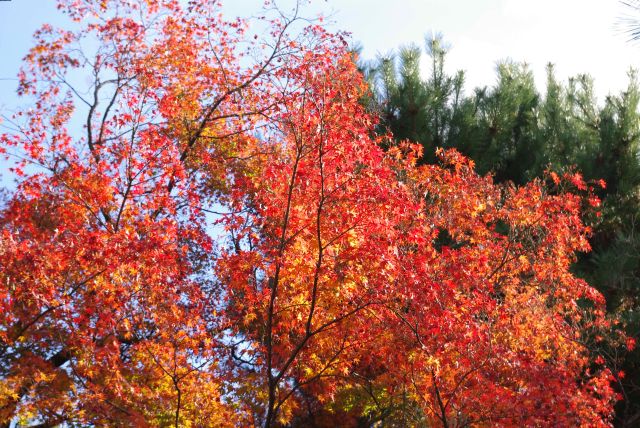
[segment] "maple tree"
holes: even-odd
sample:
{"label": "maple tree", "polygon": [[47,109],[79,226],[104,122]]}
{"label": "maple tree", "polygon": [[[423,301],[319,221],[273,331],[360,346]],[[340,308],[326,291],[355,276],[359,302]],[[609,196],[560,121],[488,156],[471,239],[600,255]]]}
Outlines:
{"label": "maple tree", "polygon": [[[461,426],[608,425],[615,396],[610,386],[611,374],[584,343],[586,332],[604,326],[603,297],[568,271],[576,252],[588,250],[588,230],[580,220],[587,185],[578,174],[550,178],[552,187],[536,181],[520,188],[498,185],[474,172],[472,162],[453,151],[440,153],[441,165],[416,166],[420,151],[409,144],[384,152],[385,137],[373,137],[375,121],[358,102],[368,91],[341,34],[331,34],[319,24],[268,6],[259,20],[268,30],[261,37],[248,30],[249,21],[224,19],[216,2],[64,0],[59,7],[74,20],[74,31],[42,27],[20,75],[20,93],[33,99],[33,108],[20,113],[11,122],[17,129],[1,136],[2,150],[16,162],[17,187],[1,210],[0,420],[6,427],[16,420],[48,426],[67,424],[158,426],[353,425],[384,420],[391,424]],[[89,88],[78,88],[73,75],[88,72]]]}

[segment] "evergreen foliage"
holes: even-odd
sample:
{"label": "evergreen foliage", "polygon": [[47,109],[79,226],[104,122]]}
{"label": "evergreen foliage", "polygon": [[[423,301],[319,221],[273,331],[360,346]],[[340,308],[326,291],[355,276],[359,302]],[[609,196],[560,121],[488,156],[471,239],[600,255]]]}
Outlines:
{"label": "evergreen foliage", "polygon": [[424,150],[422,163],[433,163],[437,147],[455,148],[475,161],[479,172],[492,174],[497,182],[522,184],[544,176],[546,171],[579,172],[589,181],[604,179],[607,187],[599,192],[602,202],[599,213],[590,218],[593,234],[590,240],[593,252],[582,255],[574,267],[575,271],[602,292],[607,300],[612,327],[607,340],[595,339],[591,345],[595,351],[604,352],[610,356],[606,363],[616,374],[622,399],[618,406],[616,424],[620,426],[637,426],[640,422],[640,353],[617,341],[617,331],[622,328],[632,337],[638,338],[640,333],[640,161],[640,85],[636,71],[630,70],[628,87],[618,95],[609,95],[600,105],[595,97],[593,79],[585,74],[571,78],[565,83],[557,80],[553,64],[548,64],[546,88],[541,92],[536,87],[533,74],[527,64],[505,61],[498,63],[496,84],[474,89],[470,94],[464,93],[465,76],[463,70],[451,75],[445,71],[447,48],[441,36],[427,37],[425,50],[429,60],[426,78],[421,68],[422,50],[416,45],[400,48],[397,54],[381,58],[368,68],[368,77],[373,90],[369,105],[381,114],[380,132],[391,131],[398,142],[405,139],[421,143]]}

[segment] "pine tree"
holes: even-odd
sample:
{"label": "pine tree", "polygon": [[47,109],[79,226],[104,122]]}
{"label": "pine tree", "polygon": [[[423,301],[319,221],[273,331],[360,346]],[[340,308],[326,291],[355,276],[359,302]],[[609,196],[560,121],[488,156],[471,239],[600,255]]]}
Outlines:
{"label": "pine tree", "polygon": [[423,163],[433,163],[437,147],[454,148],[474,159],[479,172],[493,175],[496,181],[522,184],[543,176],[547,170],[563,173],[580,173],[589,181],[605,180],[606,188],[598,191],[602,202],[598,215],[589,218],[593,232],[591,239],[592,252],[581,255],[573,269],[605,295],[612,324],[607,340],[600,340],[601,332],[595,333],[590,340],[593,351],[608,354],[606,365],[613,369],[623,399],[617,408],[617,425],[634,426],[640,419],[640,367],[640,352],[631,350],[619,340],[621,327],[632,338],[640,335],[640,201],[640,87],[636,71],[629,72],[629,86],[621,94],[608,96],[600,106],[595,96],[593,79],[587,74],[578,75],[563,83],[556,78],[553,64],[548,65],[545,92],[538,92],[531,71],[526,64],[504,61],[498,64],[496,85],[477,88],[469,95],[464,93],[464,71],[451,76],[445,72],[447,50],[441,36],[427,38],[426,50],[431,62],[425,80],[420,72],[421,51],[416,45],[401,49],[398,58],[391,55],[379,61],[370,71],[373,91],[372,105],[382,112],[380,131],[391,130],[397,141],[408,139],[424,146]]}

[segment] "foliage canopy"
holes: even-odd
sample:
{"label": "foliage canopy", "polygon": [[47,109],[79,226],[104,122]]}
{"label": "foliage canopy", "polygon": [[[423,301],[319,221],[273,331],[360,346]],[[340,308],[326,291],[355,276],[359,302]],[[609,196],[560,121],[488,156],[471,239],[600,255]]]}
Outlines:
{"label": "foliage canopy", "polygon": [[[587,251],[589,230],[579,218],[591,190],[579,174],[550,175],[551,187],[538,179],[520,187],[495,184],[491,177],[476,174],[473,162],[453,150],[437,152],[438,165],[417,165],[421,150],[407,143],[384,151],[390,136],[374,137],[376,121],[359,102],[368,91],[341,34],[330,34],[320,25],[268,6],[260,18],[269,31],[254,37],[244,20],[226,20],[212,1],[60,0],[60,9],[76,22],[74,29],[41,28],[20,76],[20,93],[34,100],[31,108],[13,118],[16,130],[0,135],[2,151],[15,160],[19,183],[0,211],[0,420],[44,425],[227,426],[369,425],[381,420],[391,426],[465,426],[608,425],[613,410],[612,374],[587,347],[590,332],[606,328],[603,296],[568,270],[578,251]],[[73,84],[74,72],[90,78],[85,89]]]}

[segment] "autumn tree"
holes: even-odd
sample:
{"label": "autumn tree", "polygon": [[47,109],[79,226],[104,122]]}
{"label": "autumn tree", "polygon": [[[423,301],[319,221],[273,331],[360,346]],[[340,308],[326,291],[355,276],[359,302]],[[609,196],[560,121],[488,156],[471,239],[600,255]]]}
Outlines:
{"label": "autumn tree", "polygon": [[[21,71],[19,93],[33,101],[31,108],[16,115],[1,138],[3,152],[14,161],[18,184],[1,210],[0,421],[35,425],[234,426],[354,426],[382,421],[395,426],[537,426],[608,425],[615,396],[610,386],[612,375],[585,343],[589,332],[605,326],[602,296],[568,271],[577,251],[588,250],[588,230],[579,218],[586,201],[598,205],[591,189],[578,174],[553,175],[522,187],[494,184],[492,177],[475,174],[473,162],[454,151],[436,153],[441,164],[417,166],[421,150],[407,142],[386,152],[391,135],[373,136],[377,121],[359,103],[368,91],[342,35],[329,33],[318,23],[267,5],[253,33],[247,20],[225,20],[215,1],[60,1],[60,7],[74,22],[67,30],[42,27]],[[90,76],[88,88],[78,87],[77,75]]]}
{"label": "autumn tree", "polygon": [[[246,33],[247,22],[222,19],[217,2],[193,2],[183,7],[176,1],[63,1],[58,7],[74,21],[67,30],[45,26],[39,30],[20,77],[19,94],[32,98],[35,108],[20,113],[9,122],[17,128],[2,136],[3,151],[18,162],[14,170],[22,178],[2,213],[2,344],[2,398],[0,414],[7,425],[18,417],[51,425],[61,423],[181,425],[247,424],[230,402],[220,369],[227,344],[225,318],[218,316],[223,291],[212,277],[211,266],[215,243],[207,232],[206,213],[217,204],[219,194],[233,191],[233,174],[251,166],[250,159],[260,152],[255,143],[261,126],[259,118],[269,117],[292,89],[279,85],[285,71],[305,63],[304,45],[311,50],[316,34],[294,30],[299,40],[290,38],[290,29],[299,23],[296,14],[286,17],[275,9],[267,10],[263,18],[270,32],[256,41]],[[88,88],[79,86],[73,75],[85,73],[91,78]]]}

